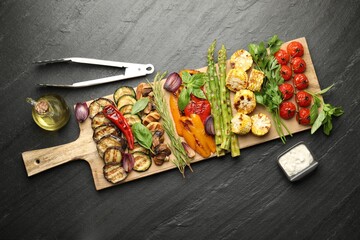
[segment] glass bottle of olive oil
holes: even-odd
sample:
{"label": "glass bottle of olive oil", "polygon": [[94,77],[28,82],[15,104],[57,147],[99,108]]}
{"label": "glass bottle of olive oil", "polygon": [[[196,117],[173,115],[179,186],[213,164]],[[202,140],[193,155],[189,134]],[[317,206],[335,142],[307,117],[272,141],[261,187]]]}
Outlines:
{"label": "glass bottle of olive oil", "polygon": [[70,117],[70,113],[69,108],[65,101],[61,96],[54,94],[49,94],[41,97],[36,101],[30,98],[25,99],[33,106],[32,111],[32,115],[33,119],[37,125],[46,130],[51,131],[55,131],[63,127],[68,121]]}

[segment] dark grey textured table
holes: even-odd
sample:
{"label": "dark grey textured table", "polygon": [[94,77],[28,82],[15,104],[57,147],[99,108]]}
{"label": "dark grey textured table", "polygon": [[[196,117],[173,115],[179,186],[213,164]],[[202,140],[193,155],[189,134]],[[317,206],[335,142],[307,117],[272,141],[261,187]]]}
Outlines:
{"label": "dark grey textured table", "polygon": [[[0,2],[0,78],[1,100],[0,221],[0,239],[360,239],[360,190],[359,125],[360,1],[123,1],[20,1],[8,0]],[[276,140],[242,150],[240,159],[232,159],[228,156],[193,164],[194,173],[188,172],[184,180],[176,169],[98,192],[95,189],[89,166],[84,161],[75,161],[28,178],[20,154],[25,151],[54,146],[75,140],[80,132],[73,113],[67,126],[58,132],[47,132],[36,126],[31,117],[31,108],[25,101],[26,96],[36,98],[46,93],[61,94],[69,104],[111,94],[120,83],[114,83],[81,89],[38,88],[37,83],[59,83],[85,80],[120,73],[115,69],[64,64],[38,67],[31,63],[36,60],[75,56],[153,64],[158,71],[177,71],[184,68],[198,68],[206,65],[206,50],[214,38],[225,45],[230,53],[251,43],[266,40],[276,33],[284,41],[304,36],[307,40],[320,84],[323,88],[335,83],[334,89],[325,96],[325,102],[344,107],[345,115],[333,121],[334,128],[329,138],[319,131],[312,135],[308,131],[295,134],[285,145]],[[313,151],[320,164],[314,173],[297,183],[290,183],[282,173],[276,162],[277,155],[298,141],[305,141]],[[133,86],[146,79],[140,78],[122,83]]]}

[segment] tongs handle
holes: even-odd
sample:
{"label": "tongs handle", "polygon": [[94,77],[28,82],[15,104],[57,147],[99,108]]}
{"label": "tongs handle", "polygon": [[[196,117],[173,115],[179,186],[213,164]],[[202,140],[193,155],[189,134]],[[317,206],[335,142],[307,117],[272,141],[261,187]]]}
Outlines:
{"label": "tongs handle", "polygon": [[121,62],[104,60],[94,59],[90,58],[70,57],[72,58],[65,58],[48,60],[38,61],[34,63],[41,64],[45,64],[65,62],[70,62],[86,64],[99,65],[104,66],[125,68],[125,75],[120,75],[102,78],[84,81],[74,83],[69,85],[65,84],[39,84],[40,86],[61,87],[68,87],[72,88],[92,86],[95,85],[107,83],[116,81],[126,79],[138,77],[153,73],[154,71],[154,66],[151,64],[142,64]]}

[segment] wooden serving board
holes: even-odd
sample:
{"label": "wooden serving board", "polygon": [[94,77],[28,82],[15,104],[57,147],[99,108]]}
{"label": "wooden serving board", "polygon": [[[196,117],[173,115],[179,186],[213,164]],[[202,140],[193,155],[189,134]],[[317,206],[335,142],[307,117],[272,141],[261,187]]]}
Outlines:
{"label": "wooden serving board", "polygon": [[[31,176],[62,164],[75,160],[84,160],[89,163],[92,173],[96,190],[99,190],[118,185],[110,183],[104,178],[103,171],[104,164],[97,151],[95,142],[92,140],[93,132],[91,125],[91,121],[89,118],[83,123],[79,124],[80,132],[78,139],[70,143],[48,148],[23,152],[22,155],[28,176]],[[305,38],[294,39],[300,42],[304,45],[304,59],[307,65],[306,74],[310,82],[308,90],[315,92],[320,90],[319,84],[311,58],[306,40]],[[279,138],[273,123],[269,133],[262,137],[257,137],[250,133],[244,136],[239,136],[239,144],[241,149]],[[133,170],[122,183],[131,181],[172,169],[177,167],[170,161],[160,166],[152,165],[148,171],[140,173]],[[298,124],[294,118],[290,120],[284,120],[291,132],[295,133],[309,129],[311,126],[303,126]],[[253,113],[261,112],[267,114],[270,118],[270,115],[263,106],[258,105]],[[192,162],[196,162],[204,160],[201,156],[197,155]],[[165,135],[165,142],[170,143],[169,139]],[[282,48],[285,49],[288,43],[283,43]],[[205,72],[207,67],[198,69]],[[112,95],[106,96],[106,98],[112,99]],[[166,94],[167,100],[170,95]],[[230,69],[230,64],[227,68]],[[292,101],[295,101],[293,96]]]}

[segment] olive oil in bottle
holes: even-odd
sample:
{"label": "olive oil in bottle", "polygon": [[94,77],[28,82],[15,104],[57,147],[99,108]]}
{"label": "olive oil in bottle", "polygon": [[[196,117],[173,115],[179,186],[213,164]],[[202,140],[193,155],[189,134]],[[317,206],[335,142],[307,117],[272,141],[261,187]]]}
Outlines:
{"label": "olive oil in bottle", "polygon": [[54,94],[49,94],[41,97],[36,101],[30,98],[28,98],[25,100],[33,106],[32,111],[32,115],[33,119],[37,125],[46,130],[51,131],[55,131],[63,127],[68,121],[70,117],[70,112],[68,107],[65,101],[61,96]]}

